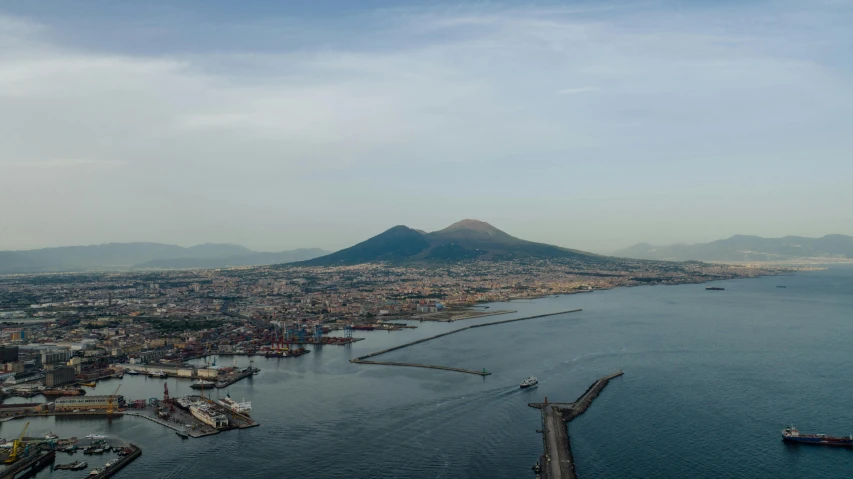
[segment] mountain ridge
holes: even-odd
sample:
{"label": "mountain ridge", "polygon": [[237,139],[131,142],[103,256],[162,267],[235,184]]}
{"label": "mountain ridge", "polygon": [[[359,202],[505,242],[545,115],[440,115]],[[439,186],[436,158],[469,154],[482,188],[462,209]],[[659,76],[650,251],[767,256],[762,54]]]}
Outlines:
{"label": "mountain ridge", "polygon": [[616,251],[614,255],[631,258],[650,260],[727,262],[764,262],[805,260],[809,259],[842,260],[853,259],[853,236],[830,234],[815,238],[799,236],[786,236],[779,238],[767,238],[754,235],[737,234],[725,239],[717,240],[706,243],[686,244],[656,245],[641,243]]}
{"label": "mountain ridge", "polygon": [[29,274],[33,273],[132,270],[155,268],[209,268],[273,264],[310,259],[328,253],[322,249],[308,248],[271,253],[253,251],[240,245],[230,244],[205,243],[188,247],[152,242],[131,242],[127,243],[106,243],[94,245],[52,247],[28,250],[14,250],[0,251],[0,274]]}

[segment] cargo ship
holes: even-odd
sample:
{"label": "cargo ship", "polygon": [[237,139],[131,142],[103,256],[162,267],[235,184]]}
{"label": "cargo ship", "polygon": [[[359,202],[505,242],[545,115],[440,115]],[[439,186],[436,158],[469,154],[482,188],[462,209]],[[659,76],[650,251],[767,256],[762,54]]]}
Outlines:
{"label": "cargo ship", "polygon": [[707,287],[704,289],[712,291],[722,291],[726,289],[722,287]]}
{"label": "cargo ship", "polygon": [[783,441],[820,445],[847,447],[853,447],[853,435],[842,437],[836,437],[823,434],[801,434],[793,425],[785,428],[782,432]]}
{"label": "cargo ship", "polygon": [[46,389],[41,392],[44,396],[49,397],[76,396],[81,395],[86,395],[86,390],[79,388],[53,388],[49,389]]}

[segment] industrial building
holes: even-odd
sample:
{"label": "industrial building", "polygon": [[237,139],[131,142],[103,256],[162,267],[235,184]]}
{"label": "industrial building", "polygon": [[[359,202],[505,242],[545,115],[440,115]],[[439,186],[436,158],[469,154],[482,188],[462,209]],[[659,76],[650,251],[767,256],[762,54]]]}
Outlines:
{"label": "industrial building", "polygon": [[45,386],[50,387],[55,387],[60,385],[74,382],[76,379],[75,368],[67,366],[58,366],[45,372]]}
{"label": "industrial building", "polygon": [[105,410],[109,407],[110,398],[112,397],[114,402],[113,407],[118,407],[122,405],[124,401],[123,396],[71,396],[56,398],[55,405],[56,412],[66,412],[78,410],[83,411],[87,411],[92,409],[99,410]]}

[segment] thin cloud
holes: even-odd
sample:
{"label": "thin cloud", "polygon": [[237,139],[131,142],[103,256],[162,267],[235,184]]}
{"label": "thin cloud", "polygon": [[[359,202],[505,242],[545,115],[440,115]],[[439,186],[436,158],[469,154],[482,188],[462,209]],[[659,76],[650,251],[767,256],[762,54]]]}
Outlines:
{"label": "thin cloud", "polygon": [[556,91],[558,95],[572,95],[590,92],[600,91],[600,87],[586,86],[588,87],[583,87],[567,88]]}

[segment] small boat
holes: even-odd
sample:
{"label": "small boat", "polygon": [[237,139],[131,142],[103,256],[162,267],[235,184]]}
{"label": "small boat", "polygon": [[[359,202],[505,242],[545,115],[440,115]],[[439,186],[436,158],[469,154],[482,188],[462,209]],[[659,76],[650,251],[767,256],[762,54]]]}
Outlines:
{"label": "small boat", "polygon": [[210,381],[202,380],[200,379],[193,383],[190,387],[194,389],[210,389],[215,387],[215,383]]}
{"label": "small boat", "polygon": [[111,467],[112,467],[119,462],[119,459],[112,459],[105,464],[104,469],[108,469]]}
{"label": "small boat", "polygon": [[531,376],[520,383],[520,388],[527,388],[535,386],[538,384],[538,380],[535,376]]}
{"label": "small boat", "polygon": [[84,469],[89,466],[87,462],[75,461],[75,462],[69,465],[69,469],[75,471]]}
{"label": "small boat", "polygon": [[134,375],[139,375],[140,373],[139,371],[131,369],[129,369],[125,371],[125,374]]}
{"label": "small boat", "polygon": [[100,434],[90,434],[84,437],[87,439],[106,439],[107,437],[106,435]]}
{"label": "small boat", "polygon": [[782,432],[783,441],[820,445],[843,447],[853,447],[853,435],[842,437],[836,437],[823,434],[801,434],[793,425],[785,428]]}
{"label": "small boat", "polygon": [[45,437],[46,440],[54,440],[59,438],[60,437],[51,431]]}
{"label": "small boat", "polygon": [[162,371],[153,371],[149,373],[149,377],[160,378],[164,378],[168,376]]}
{"label": "small boat", "polygon": [[704,289],[711,291],[722,291],[726,289],[722,287],[721,287],[707,287]]}
{"label": "small boat", "polygon": [[89,476],[96,476],[101,474],[103,470],[96,468],[90,472]]}

